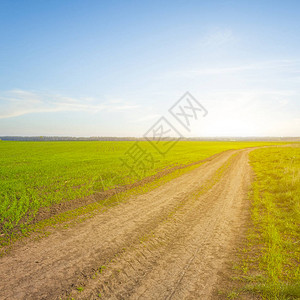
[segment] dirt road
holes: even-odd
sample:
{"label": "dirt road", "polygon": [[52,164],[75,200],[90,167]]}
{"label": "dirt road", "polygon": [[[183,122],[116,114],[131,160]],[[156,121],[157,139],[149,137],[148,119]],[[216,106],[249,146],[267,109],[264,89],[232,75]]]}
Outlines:
{"label": "dirt road", "polygon": [[247,213],[247,203],[246,196],[250,181],[251,170],[248,164],[249,149],[225,152],[192,171],[181,176],[146,194],[134,197],[128,201],[99,214],[83,223],[64,230],[60,230],[36,242],[32,241],[23,246],[19,247],[0,259],[0,299],[67,299],[72,297],[79,299],[212,299],[212,292],[216,287],[224,263],[230,259],[230,252],[244,225],[244,220]]}

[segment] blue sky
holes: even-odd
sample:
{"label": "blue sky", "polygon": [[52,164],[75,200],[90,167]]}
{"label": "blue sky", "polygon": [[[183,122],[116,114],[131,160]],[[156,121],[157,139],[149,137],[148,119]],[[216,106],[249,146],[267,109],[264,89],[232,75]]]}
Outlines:
{"label": "blue sky", "polygon": [[78,1],[10,1],[0,0],[0,135],[61,135],[84,136],[142,136],[160,116],[168,116],[168,109],[188,90],[208,111],[208,115],[194,124],[187,136],[300,136],[300,1]]}

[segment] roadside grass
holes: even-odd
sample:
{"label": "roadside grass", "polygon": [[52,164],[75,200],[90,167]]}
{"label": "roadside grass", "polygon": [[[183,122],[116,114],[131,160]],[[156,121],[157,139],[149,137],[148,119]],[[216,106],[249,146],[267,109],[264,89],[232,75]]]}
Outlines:
{"label": "roadside grass", "polygon": [[238,267],[240,275],[238,279],[246,284],[240,291],[251,293],[255,295],[259,295],[262,299],[300,299],[300,147],[279,147],[277,148],[269,148],[257,149],[250,153],[250,162],[255,173],[255,179],[252,186],[252,191],[250,195],[252,202],[252,225],[248,237],[248,243]]}
{"label": "roadside grass", "polygon": [[[128,171],[119,158],[136,142],[0,142],[0,248],[14,240],[17,236],[26,235],[35,228],[34,219],[41,208],[50,208],[56,204],[84,198],[102,191],[111,189],[116,186],[120,186],[137,181],[136,177],[128,175]],[[153,155],[156,164],[151,168],[145,169],[142,179],[156,174],[162,170],[202,160],[225,150],[276,144],[268,142],[199,142],[183,141],[177,143],[164,158],[147,142],[139,142],[142,147]],[[99,207],[99,202],[85,208],[85,206],[39,223],[38,227],[42,224],[55,224],[64,220],[68,220]],[[110,199],[106,203],[116,203],[120,200]]]}

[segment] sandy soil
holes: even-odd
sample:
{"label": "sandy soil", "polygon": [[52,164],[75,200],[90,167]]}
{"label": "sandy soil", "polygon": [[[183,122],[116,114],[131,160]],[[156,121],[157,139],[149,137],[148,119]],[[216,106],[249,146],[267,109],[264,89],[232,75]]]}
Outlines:
{"label": "sandy soil", "polygon": [[[224,152],[208,161],[196,169],[169,182],[146,194],[134,197],[82,223],[67,229],[58,231],[38,241],[31,241],[22,247],[18,247],[0,259],[0,299],[67,299],[71,297],[78,299],[119,299],[213,299],[224,265],[228,262],[236,241],[244,229],[247,212],[247,192],[250,183],[251,171],[248,160],[249,149]],[[77,287],[83,287],[83,291],[78,291]]]}

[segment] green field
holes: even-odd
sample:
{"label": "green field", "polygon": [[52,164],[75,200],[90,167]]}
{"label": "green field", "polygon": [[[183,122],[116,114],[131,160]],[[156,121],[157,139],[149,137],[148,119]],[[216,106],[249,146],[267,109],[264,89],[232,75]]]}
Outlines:
{"label": "green field", "polygon": [[280,147],[278,148],[268,148],[256,150],[250,153],[250,161],[255,173],[255,179],[252,185],[252,191],[250,198],[252,201],[252,228],[248,237],[248,245],[244,250],[246,253],[240,267],[243,272],[240,278],[247,283],[246,290],[260,295],[265,299],[300,299],[300,147]]}
{"label": "green field", "polygon": [[[79,199],[114,186],[127,184],[138,179],[134,174],[129,174],[128,169],[119,159],[135,142],[12,142],[0,141],[0,215],[1,233],[7,235],[16,229],[26,231],[26,227],[32,220],[41,207],[49,207],[55,204]],[[163,157],[147,142],[138,142],[141,147],[153,155],[155,162],[153,166],[148,167],[140,174],[142,178],[152,175],[165,168],[188,163],[204,159],[212,155],[226,150],[265,145],[269,145],[273,143],[261,142],[203,142],[183,141],[178,143]]]}

